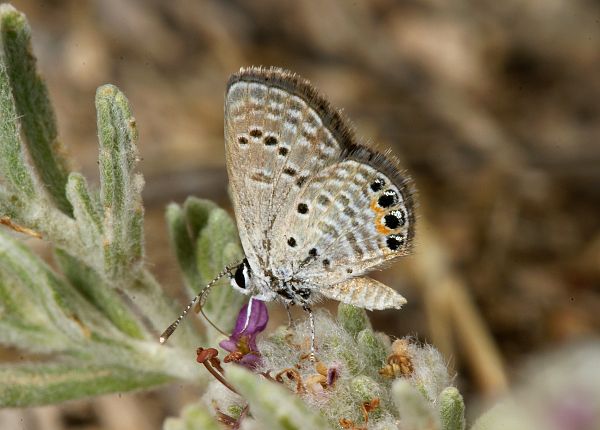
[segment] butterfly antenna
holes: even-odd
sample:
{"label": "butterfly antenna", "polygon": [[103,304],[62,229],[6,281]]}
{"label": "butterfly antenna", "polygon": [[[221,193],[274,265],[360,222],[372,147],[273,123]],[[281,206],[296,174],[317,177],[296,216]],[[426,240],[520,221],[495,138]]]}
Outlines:
{"label": "butterfly antenna", "polygon": [[213,323],[209,317],[208,317],[204,311],[204,304],[208,295],[210,288],[205,288],[202,293],[201,296],[199,303],[200,307],[200,312],[208,323],[217,331],[223,335],[227,337],[231,336],[230,335],[226,333]]}
{"label": "butterfly antenna", "polygon": [[[208,291],[212,288],[214,284],[224,276],[231,273],[232,267],[226,267],[223,271],[218,274],[213,280],[208,283],[204,289],[197,295],[190,302],[179,316],[161,335],[159,339],[160,343],[164,344],[173,333],[192,307],[200,300],[200,305],[203,306]],[[222,333],[221,329],[220,331],[207,317],[208,322],[219,331]],[[202,310],[201,310],[204,317],[206,318],[206,316]]]}

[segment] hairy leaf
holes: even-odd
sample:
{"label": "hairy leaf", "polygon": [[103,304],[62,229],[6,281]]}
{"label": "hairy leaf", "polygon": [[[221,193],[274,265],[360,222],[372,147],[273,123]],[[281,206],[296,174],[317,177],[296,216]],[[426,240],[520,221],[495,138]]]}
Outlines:
{"label": "hairy leaf", "polygon": [[36,69],[36,60],[32,52],[31,41],[31,31],[24,15],[8,5],[3,5],[0,11],[0,25],[5,64],[10,81],[16,106],[17,113],[23,126],[25,139],[32,161],[45,188],[59,209],[68,214],[71,214],[71,207],[65,195],[65,189],[69,169],[67,160],[63,154],[64,150],[59,141],[54,111],[50,103],[46,86]]}
{"label": "hairy leaf", "polygon": [[[15,318],[10,320],[15,324],[15,332],[10,331],[0,334],[0,340],[35,351],[47,351],[57,340],[62,340],[61,351],[68,351],[84,347],[91,341],[111,342],[123,336],[111,322],[87,301],[74,289],[57,276],[48,266],[23,245],[10,237],[7,233],[0,231],[0,268],[5,294],[15,298],[12,302],[8,300],[2,304]],[[22,330],[43,326],[43,332],[52,333],[48,340],[49,344],[44,341],[38,344],[34,343],[38,336],[32,338],[24,337]],[[17,338],[14,333],[22,333]]]}
{"label": "hairy leaf", "polygon": [[358,349],[364,351],[365,357],[365,368],[372,376],[376,377],[378,376],[378,372],[386,363],[389,347],[389,340],[387,345],[379,335],[370,329],[365,329],[359,332],[356,338]]}
{"label": "hairy leaf", "polygon": [[464,430],[466,425],[465,420],[465,407],[462,396],[455,387],[448,387],[440,394],[439,403],[439,408],[442,430]]}
{"label": "hairy leaf", "polygon": [[[194,296],[220,272],[230,265],[239,261],[242,255],[234,222],[227,213],[212,202],[190,196],[186,201],[182,209],[179,205],[171,204],[167,210],[167,221],[169,228],[171,240],[179,263],[189,288],[190,296]],[[212,290],[206,305],[205,310],[213,322],[224,330],[230,329],[236,316],[236,308],[240,307],[244,298],[231,289],[224,280]],[[211,333],[215,330],[207,323],[207,328]]]}
{"label": "hairy leaf", "polygon": [[[69,175],[67,186],[67,194],[69,201],[72,205],[75,218],[77,222],[78,231],[82,238],[83,242],[89,244],[90,247],[100,247],[103,230],[102,232],[102,216],[99,203],[89,192],[86,179],[79,173],[74,172]],[[97,249],[90,249],[90,253],[94,253]]]}
{"label": "hairy leaf", "polygon": [[[235,224],[227,212],[220,208],[215,208],[209,212],[206,226],[199,232],[196,251],[198,260],[198,269],[203,283],[207,283],[228,266],[239,262],[243,255],[239,241]],[[227,331],[232,328],[239,309],[244,301],[244,296],[233,290],[224,279],[213,289],[205,306],[205,310],[210,319],[220,328]],[[208,330],[212,332],[212,328],[207,326]]]}
{"label": "hairy leaf", "polygon": [[166,212],[166,219],[169,232],[170,240],[186,283],[189,290],[197,293],[200,287],[201,283],[200,277],[197,266],[195,239],[191,234],[188,228],[185,214],[181,207],[174,203],[168,205]]}
{"label": "hairy leaf", "polygon": [[340,303],[338,307],[338,320],[347,332],[348,331],[354,338],[363,330],[371,327],[370,323],[365,310],[351,305]]}
{"label": "hairy leaf", "polygon": [[97,119],[100,148],[100,173],[101,189],[100,193],[104,214],[103,222],[105,267],[108,274],[115,280],[126,279],[135,274],[137,268],[141,266],[143,255],[143,210],[141,196],[143,181],[142,176],[134,172],[137,161],[137,127],[126,98],[114,85],[104,85],[97,90],[96,97]]}
{"label": "hairy leaf", "polygon": [[56,249],[55,252],[56,259],[65,275],[72,285],[91,303],[100,311],[119,329],[125,334],[131,337],[140,339],[147,338],[145,331],[135,317],[131,309],[126,306],[122,298],[116,290],[111,288],[105,282],[95,271],[87,266],[82,262],[61,249]]}
{"label": "hairy leaf", "polygon": [[148,373],[128,368],[116,366],[101,366],[75,362],[49,364],[45,363],[7,364],[0,366],[0,407],[15,407],[34,406],[55,403],[89,396],[154,387],[169,381],[169,377],[160,374]]}
{"label": "hairy leaf", "polygon": [[3,62],[0,62],[0,171],[1,177],[5,180],[11,191],[16,194],[23,195],[27,198],[34,198],[35,192],[31,171],[25,161],[23,149],[21,144],[19,123],[12,93],[6,67]]}
{"label": "hairy leaf", "polygon": [[403,429],[408,430],[436,430],[440,429],[439,419],[435,413],[431,405],[421,393],[407,381],[403,379],[397,379],[392,386],[392,391],[393,399],[398,410]]}

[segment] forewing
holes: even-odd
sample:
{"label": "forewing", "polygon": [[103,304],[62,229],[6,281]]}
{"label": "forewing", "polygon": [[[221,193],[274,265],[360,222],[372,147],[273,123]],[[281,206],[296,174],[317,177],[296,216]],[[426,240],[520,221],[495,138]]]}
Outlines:
{"label": "forewing", "polygon": [[242,70],[230,78],[225,103],[225,135],[228,172],[235,212],[241,241],[249,263],[255,273],[262,273],[272,265],[273,243],[279,238],[273,235],[273,227],[280,215],[290,207],[313,174],[339,161],[344,143],[333,136],[345,134],[339,128],[343,126],[338,114],[312,88],[308,83],[297,76],[279,69],[248,68]]}
{"label": "forewing", "polygon": [[280,267],[284,274],[292,273],[293,278],[308,282],[320,288],[337,284],[351,277],[359,276],[394,259],[407,254],[410,250],[414,233],[414,208],[411,185],[407,176],[403,175],[394,159],[362,146],[356,146],[343,154],[341,161],[324,168],[309,179],[303,189],[296,196],[287,215],[278,219],[273,228],[273,236],[280,238],[273,250],[273,255],[277,258],[273,267]]}

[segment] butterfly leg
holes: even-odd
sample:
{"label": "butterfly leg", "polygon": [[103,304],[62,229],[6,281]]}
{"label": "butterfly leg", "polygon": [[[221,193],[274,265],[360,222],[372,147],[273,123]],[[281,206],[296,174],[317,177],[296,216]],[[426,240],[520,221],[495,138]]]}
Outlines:
{"label": "butterfly leg", "polygon": [[310,331],[310,359],[311,363],[316,361],[315,348],[315,327],[314,316],[311,308],[307,306],[304,306],[303,309],[307,312],[309,317]]}
{"label": "butterfly leg", "polygon": [[286,303],[285,306],[287,312],[288,318],[288,330],[291,329],[294,324],[293,318],[291,312],[291,307],[289,303]]}

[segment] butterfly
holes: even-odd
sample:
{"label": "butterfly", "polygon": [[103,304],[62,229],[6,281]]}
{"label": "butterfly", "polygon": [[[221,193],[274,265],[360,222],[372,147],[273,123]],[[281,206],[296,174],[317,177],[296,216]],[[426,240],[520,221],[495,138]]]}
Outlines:
{"label": "butterfly", "polygon": [[[324,297],[367,309],[399,308],[407,301],[393,289],[364,275],[410,253],[415,230],[413,186],[410,177],[402,171],[396,158],[359,142],[345,118],[307,81],[294,73],[278,68],[244,67],[229,78],[225,98],[225,142],[228,177],[239,234],[245,257],[236,267],[228,268],[218,276],[229,274],[232,287],[253,299],[282,302],[288,308],[298,304],[310,314],[313,337],[310,351],[314,352],[314,323],[311,306]],[[165,340],[192,306],[193,301],[180,317],[162,336]]]}

